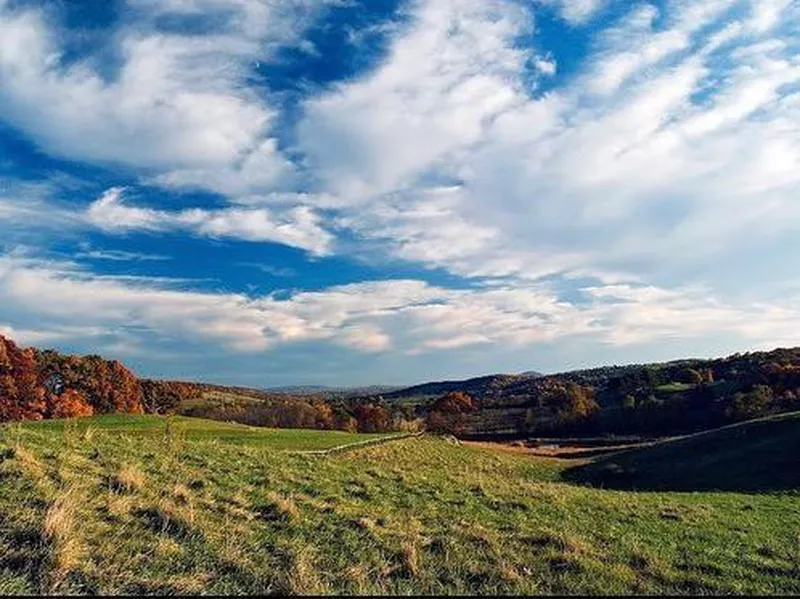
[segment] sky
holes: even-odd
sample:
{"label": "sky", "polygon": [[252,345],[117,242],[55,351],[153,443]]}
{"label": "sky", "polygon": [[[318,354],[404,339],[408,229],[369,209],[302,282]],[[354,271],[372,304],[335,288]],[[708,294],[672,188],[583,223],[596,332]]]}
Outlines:
{"label": "sky", "polygon": [[527,370],[554,372],[589,366],[711,356],[800,344],[800,2],[793,0],[341,0],[0,0],[0,332],[24,344],[120,359],[140,375],[257,386],[397,384]]}

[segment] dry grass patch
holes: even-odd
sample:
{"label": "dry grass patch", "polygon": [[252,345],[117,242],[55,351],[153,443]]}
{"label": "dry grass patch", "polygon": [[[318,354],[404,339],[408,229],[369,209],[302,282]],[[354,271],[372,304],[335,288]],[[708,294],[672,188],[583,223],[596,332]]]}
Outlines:
{"label": "dry grass patch", "polygon": [[113,491],[119,493],[132,493],[141,490],[145,484],[145,476],[137,467],[130,464],[122,464],[115,475],[109,478],[109,488]]}
{"label": "dry grass patch", "polygon": [[319,575],[320,570],[315,563],[315,550],[311,546],[294,542],[289,550],[289,566],[285,581],[285,590],[287,594],[298,595],[319,595],[328,594],[330,590]]}
{"label": "dry grass patch", "polygon": [[87,426],[83,431],[82,435],[82,439],[86,444],[91,443],[95,436],[96,432],[96,428],[93,426]]}
{"label": "dry grass patch", "polygon": [[42,526],[43,538],[49,550],[49,568],[54,577],[54,585],[67,573],[77,567],[82,561],[82,548],[76,530],[76,519],[80,501],[77,491],[73,489],[67,489],[52,503],[45,514]]}
{"label": "dry grass patch", "polygon": [[200,534],[194,527],[194,514],[181,509],[165,501],[161,501],[156,504],[138,509],[134,513],[148,528],[159,534],[163,534],[174,539],[183,539]]}
{"label": "dry grass patch", "polygon": [[207,572],[195,572],[193,573],[170,577],[167,582],[173,588],[180,594],[191,595],[200,595],[214,577],[214,575]]}
{"label": "dry grass patch", "polygon": [[172,490],[172,496],[176,503],[180,505],[188,505],[191,501],[191,494],[188,488],[184,485],[180,484],[176,484]]}
{"label": "dry grass patch", "polygon": [[155,554],[160,557],[172,557],[183,553],[183,547],[173,539],[169,538],[160,538],[155,547]]}
{"label": "dry grass patch", "polygon": [[13,448],[14,457],[21,471],[26,475],[37,481],[44,478],[45,474],[45,469],[41,462],[36,457],[33,453],[20,444]]}
{"label": "dry grass patch", "polygon": [[409,577],[415,577],[419,575],[420,569],[420,558],[417,539],[406,539],[402,544],[401,550],[403,570]]}
{"label": "dry grass patch", "polygon": [[111,496],[108,500],[106,505],[109,516],[116,520],[121,520],[130,514],[133,508],[133,502],[132,498],[125,496]]}

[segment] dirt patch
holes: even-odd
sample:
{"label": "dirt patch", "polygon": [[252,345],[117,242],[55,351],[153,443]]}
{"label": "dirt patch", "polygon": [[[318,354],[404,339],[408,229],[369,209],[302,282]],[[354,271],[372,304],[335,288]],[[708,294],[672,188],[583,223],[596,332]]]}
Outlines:
{"label": "dirt patch", "polygon": [[461,441],[462,445],[512,453],[532,455],[532,448],[514,443],[479,441]]}

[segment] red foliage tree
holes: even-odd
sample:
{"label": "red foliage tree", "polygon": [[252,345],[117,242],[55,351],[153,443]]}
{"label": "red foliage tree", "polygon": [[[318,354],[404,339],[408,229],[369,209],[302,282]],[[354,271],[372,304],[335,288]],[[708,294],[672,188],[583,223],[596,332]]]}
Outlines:
{"label": "red foliage tree", "polygon": [[34,351],[27,349],[23,350],[18,347],[10,340],[0,336],[0,421],[18,420],[27,419],[38,420],[44,418],[46,412],[45,389],[38,384],[37,367]]}
{"label": "red foliage tree", "polygon": [[51,350],[37,352],[39,376],[52,393],[59,394],[66,389],[72,389],[81,393],[92,407],[95,413],[144,413],[141,382],[123,365],[117,361],[107,361],[96,355],[84,357],[65,356]]}
{"label": "red foliage tree", "polygon": [[466,393],[459,391],[451,391],[439,398],[432,406],[432,411],[450,414],[461,414],[473,411],[477,407],[471,396]]}
{"label": "red foliage tree", "polygon": [[355,410],[355,418],[357,422],[358,431],[364,433],[373,433],[386,432],[391,430],[391,414],[382,406],[368,403],[357,406]]}

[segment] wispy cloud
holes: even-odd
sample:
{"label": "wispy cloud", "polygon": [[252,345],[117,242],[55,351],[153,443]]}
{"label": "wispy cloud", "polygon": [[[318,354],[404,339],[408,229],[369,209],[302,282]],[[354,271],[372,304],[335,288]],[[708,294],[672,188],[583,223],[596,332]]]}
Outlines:
{"label": "wispy cloud", "polygon": [[[24,132],[52,154],[72,160],[83,160],[102,165],[112,163],[149,170],[152,175],[182,177],[181,173],[209,173],[234,171],[256,183],[269,187],[292,175],[293,167],[278,151],[270,131],[277,117],[276,109],[246,82],[257,60],[268,61],[280,46],[294,41],[328,2],[324,0],[291,0],[280,3],[232,0],[177,2],[134,0],[119,9],[133,14],[113,33],[114,50],[120,61],[111,77],[96,68],[102,62],[94,55],[68,61],[62,41],[67,33],[43,9],[0,7],[0,106],[4,119]],[[210,27],[204,36],[162,27],[165,17],[180,18],[189,15],[205,18]]]}
{"label": "wispy cloud", "polygon": [[[800,70],[791,31],[800,20],[797,4],[718,0],[710,3],[670,2],[661,10],[647,4],[635,5],[611,29],[601,32],[582,72],[564,85],[541,96],[525,86],[525,51],[516,42],[529,28],[516,3],[461,2],[417,2],[414,26],[396,40],[385,64],[375,72],[309,103],[300,138],[326,186],[354,199],[355,209],[340,220],[394,255],[472,277],[499,276],[536,277],[553,272],[626,270],[657,280],[702,261],[707,282],[713,286],[714,271],[729,268],[718,261],[746,235],[764,260],[781,261],[784,257],[769,250],[771,240],[796,229],[800,215],[795,197],[800,184],[798,89]],[[445,200],[430,181],[457,181]]]}
{"label": "wispy cloud", "polygon": [[169,256],[136,252],[131,252],[119,250],[103,249],[87,249],[74,255],[75,258],[86,258],[94,260],[105,260],[115,262],[126,262],[130,261],[137,262],[162,261],[171,260]]}
{"label": "wispy cloud", "polygon": [[301,248],[314,255],[330,254],[333,236],[321,227],[321,218],[308,207],[297,207],[278,213],[264,209],[228,208],[215,210],[189,209],[174,212],[145,208],[132,207],[123,203],[122,197],[124,192],[123,188],[111,188],[87,208],[86,217],[90,223],[108,232],[184,230],[202,236],[216,238],[233,238],[247,241],[280,243]]}
{"label": "wispy cloud", "polygon": [[287,267],[278,267],[267,263],[245,262],[240,262],[239,265],[256,269],[271,276],[281,278],[289,278],[298,276],[298,272],[294,269]]}
{"label": "wispy cloud", "polygon": [[563,18],[569,23],[574,26],[578,26],[586,24],[595,14],[609,3],[609,0],[539,0],[541,4],[555,7]]}

